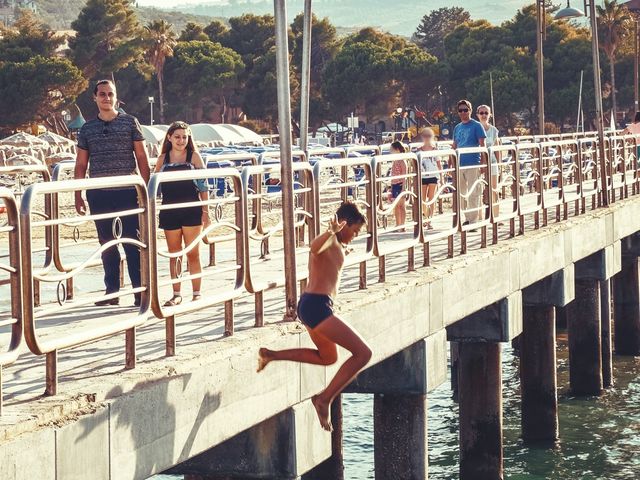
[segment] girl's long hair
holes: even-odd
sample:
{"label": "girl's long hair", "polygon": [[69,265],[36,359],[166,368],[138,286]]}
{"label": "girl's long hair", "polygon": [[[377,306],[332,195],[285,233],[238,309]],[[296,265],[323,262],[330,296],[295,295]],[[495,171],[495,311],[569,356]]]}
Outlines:
{"label": "girl's long hair", "polygon": [[180,121],[176,121],[171,124],[168,129],[164,138],[160,154],[163,155],[169,153],[172,147],[169,137],[178,129],[184,129],[188,136],[188,142],[186,148],[187,152],[191,152],[195,151],[195,145],[193,139],[193,135],[189,125],[187,123]]}
{"label": "girl's long hair", "polygon": [[402,142],[398,141],[394,141],[390,146],[390,150],[391,149],[398,151],[400,153],[406,153],[407,151],[406,147],[405,146]]}

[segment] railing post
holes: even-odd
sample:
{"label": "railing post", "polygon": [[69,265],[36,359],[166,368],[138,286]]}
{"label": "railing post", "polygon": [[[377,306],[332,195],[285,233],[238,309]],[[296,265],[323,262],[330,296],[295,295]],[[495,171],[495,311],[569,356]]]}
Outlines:
{"label": "railing post", "polygon": [[278,110],[280,143],[281,177],[283,224],[284,256],[286,307],[285,319],[291,321],[296,319],[297,289],[296,270],[293,184],[292,167],[292,145],[289,64],[287,11],[285,0],[274,0],[276,40],[277,88]]}
{"label": "railing post", "polygon": [[300,147],[306,154],[308,149],[309,111],[310,86],[311,80],[310,75],[312,31],[312,0],[305,0],[304,7],[302,49],[303,47],[302,58],[301,81],[300,130]]}

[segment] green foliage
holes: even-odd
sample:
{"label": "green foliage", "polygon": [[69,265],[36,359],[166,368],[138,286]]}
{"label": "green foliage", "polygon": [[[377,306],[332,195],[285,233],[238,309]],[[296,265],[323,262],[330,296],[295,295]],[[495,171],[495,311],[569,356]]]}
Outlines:
{"label": "green foliage", "polygon": [[226,42],[226,38],[229,32],[229,28],[222,21],[218,20],[213,20],[204,28],[204,32],[212,42],[217,42],[222,44]]}
{"label": "green foliage", "polygon": [[67,59],[55,58],[47,58],[40,55],[36,55],[23,62],[0,62],[0,124],[13,127],[36,120],[41,120],[63,106],[72,103],[76,97],[85,87],[86,83],[80,70],[73,66]]}
{"label": "green foliage", "polygon": [[142,54],[142,29],[130,4],[129,0],[88,0],[77,19],[72,24],[72,28],[77,32],[75,37],[69,40],[71,58],[76,65],[81,68],[88,78],[94,78],[99,75],[103,76],[108,75],[126,66]]}
{"label": "green foliage", "polygon": [[443,59],[445,51],[444,46],[444,38],[458,26],[470,21],[471,17],[468,11],[461,7],[442,7],[429,13],[423,17],[415,32],[414,37],[415,42],[426,51],[439,59]]}
{"label": "green foliage", "polygon": [[182,42],[199,41],[205,41],[210,40],[208,36],[204,31],[204,27],[198,23],[192,22],[188,22],[184,29],[181,33],[178,41]]}
{"label": "green foliage", "polygon": [[192,108],[209,105],[216,102],[218,96],[236,83],[238,74],[242,71],[243,66],[241,58],[236,52],[221,45],[221,44],[208,41],[178,42],[174,49],[174,55],[166,61],[165,76],[167,83],[168,102],[173,112],[183,112],[185,107]]}
{"label": "green foliage", "polygon": [[22,10],[18,19],[14,24],[11,29],[7,29],[0,38],[0,59],[7,61],[16,62],[27,61],[32,55],[40,55],[44,57],[53,56],[56,50],[64,41],[63,37],[57,36],[38,18],[30,10]]}

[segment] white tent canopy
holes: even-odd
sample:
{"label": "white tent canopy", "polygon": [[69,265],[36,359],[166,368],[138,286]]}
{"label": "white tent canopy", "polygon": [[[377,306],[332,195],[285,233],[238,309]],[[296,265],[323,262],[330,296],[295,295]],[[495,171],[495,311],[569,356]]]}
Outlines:
{"label": "white tent canopy", "polygon": [[162,142],[166,132],[156,126],[141,125],[142,132],[144,137],[145,141],[151,144],[157,144]]}
{"label": "white tent canopy", "polygon": [[223,145],[227,145],[256,144],[254,143],[262,144],[262,138],[250,130],[236,125],[226,124],[195,124],[191,126],[193,134],[194,140],[198,142],[218,142]]}
{"label": "white tent canopy", "polygon": [[[238,125],[230,124],[211,124],[199,123],[190,126],[193,134],[193,141],[203,143],[215,142],[221,145],[262,145],[264,141],[262,137],[249,129]],[[168,128],[168,125],[141,125],[142,131],[146,142],[150,144],[158,144],[162,142]]]}
{"label": "white tent canopy", "polygon": [[238,134],[244,139],[244,143],[255,143],[261,145],[263,144],[263,138],[259,135],[251,130],[245,127],[239,125],[231,124],[220,124],[220,126],[233,131]]}

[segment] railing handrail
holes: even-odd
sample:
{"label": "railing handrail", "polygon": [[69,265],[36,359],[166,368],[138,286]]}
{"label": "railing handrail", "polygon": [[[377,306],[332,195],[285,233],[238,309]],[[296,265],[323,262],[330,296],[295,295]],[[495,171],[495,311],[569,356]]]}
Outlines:
{"label": "railing handrail", "polygon": [[0,226],[0,231],[9,235],[9,260],[8,265],[0,265],[1,269],[7,272],[9,276],[10,292],[10,309],[7,313],[9,318],[0,315],[0,322],[4,325],[11,325],[11,335],[7,351],[0,351],[0,415],[2,411],[3,398],[2,391],[2,368],[13,363],[17,360],[23,337],[23,299],[21,269],[21,243],[20,220],[17,201],[12,192],[4,187],[0,187],[0,203],[4,205],[7,218],[6,224]]}

